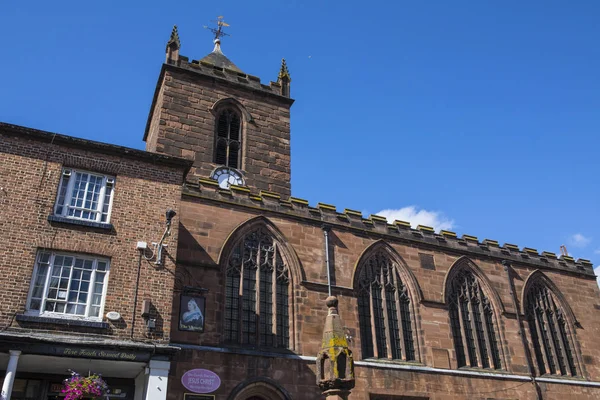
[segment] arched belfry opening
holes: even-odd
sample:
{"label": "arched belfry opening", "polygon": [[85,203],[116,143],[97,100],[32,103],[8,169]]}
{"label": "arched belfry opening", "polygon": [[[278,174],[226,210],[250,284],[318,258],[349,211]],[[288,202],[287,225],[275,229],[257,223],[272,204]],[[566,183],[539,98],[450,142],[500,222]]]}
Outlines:
{"label": "arched belfry opening", "polygon": [[238,111],[231,107],[227,107],[218,112],[215,125],[215,140],[214,149],[215,147],[214,162],[219,165],[222,165],[233,168],[241,168],[242,146],[242,119]]}
{"label": "arched belfry opening", "polygon": [[217,165],[241,170],[245,169],[244,156],[245,137],[247,129],[247,124],[253,124],[254,120],[252,116],[245,106],[238,100],[232,97],[218,99],[210,108],[214,121],[214,149],[213,162]]}

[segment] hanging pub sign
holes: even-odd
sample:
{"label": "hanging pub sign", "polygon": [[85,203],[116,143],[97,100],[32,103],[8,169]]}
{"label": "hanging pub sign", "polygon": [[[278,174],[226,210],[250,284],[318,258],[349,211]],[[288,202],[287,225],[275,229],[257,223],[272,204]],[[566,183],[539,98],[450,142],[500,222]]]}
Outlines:
{"label": "hanging pub sign", "polygon": [[179,330],[183,331],[200,332],[204,331],[205,301],[205,297],[197,294],[182,294],[180,297],[179,322]]}

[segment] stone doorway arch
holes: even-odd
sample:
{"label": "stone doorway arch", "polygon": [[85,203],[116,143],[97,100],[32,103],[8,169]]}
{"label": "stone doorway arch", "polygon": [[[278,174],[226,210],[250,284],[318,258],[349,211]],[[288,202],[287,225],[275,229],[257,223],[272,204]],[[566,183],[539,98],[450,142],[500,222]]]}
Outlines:
{"label": "stone doorway arch", "polygon": [[259,378],[253,378],[239,384],[232,392],[229,396],[227,400],[293,400],[287,391],[274,381],[265,377],[261,377]]}

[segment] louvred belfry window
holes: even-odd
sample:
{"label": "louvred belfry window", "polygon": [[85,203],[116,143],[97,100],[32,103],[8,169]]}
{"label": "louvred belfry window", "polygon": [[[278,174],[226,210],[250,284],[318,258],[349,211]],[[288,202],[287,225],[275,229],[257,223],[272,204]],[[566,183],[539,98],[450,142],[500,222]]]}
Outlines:
{"label": "louvred belfry window", "polygon": [[360,272],[358,284],[358,295],[359,317],[363,358],[373,357],[403,360],[415,360],[410,298],[407,288],[401,280],[394,262],[385,251],[379,251],[367,259],[360,267]]}
{"label": "louvred belfry window", "polygon": [[466,367],[501,369],[500,355],[494,322],[494,317],[492,305],[485,295],[477,278],[469,270],[462,270],[453,278],[449,302],[449,309],[451,324],[457,359],[459,367]]}
{"label": "louvred belfry window", "polygon": [[547,286],[541,282],[536,282],[529,290],[527,296],[527,307],[526,312],[540,375],[548,374],[570,376],[577,376],[578,374],[569,337],[565,315],[554,296]]}
{"label": "louvred belfry window", "polygon": [[281,253],[280,245],[264,227],[260,227],[246,234],[234,248],[227,264],[226,283],[225,326],[225,338],[226,342],[255,346],[289,348],[289,271]]}
{"label": "louvred belfry window", "polygon": [[227,166],[233,168],[239,168],[241,163],[240,161],[241,151],[241,129],[242,127],[240,115],[231,109],[225,109],[218,114],[216,125],[215,154],[214,162],[218,164]]}

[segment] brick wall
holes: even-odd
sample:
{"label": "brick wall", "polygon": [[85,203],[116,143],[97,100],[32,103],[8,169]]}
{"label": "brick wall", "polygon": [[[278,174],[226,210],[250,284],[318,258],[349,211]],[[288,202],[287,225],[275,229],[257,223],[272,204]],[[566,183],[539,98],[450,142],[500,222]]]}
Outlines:
{"label": "brick wall", "polygon": [[240,102],[246,110],[252,121],[244,120],[241,169],[245,175],[247,185],[256,189],[270,191],[290,196],[290,102],[278,97],[230,83],[218,83],[213,77],[173,67],[169,67],[164,70],[164,76],[158,85],[156,99],[146,138],[148,151],[157,152],[194,160],[194,174],[201,177],[208,177],[217,164],[213,163],[214,152],[215,116],[210,110],[218,100],[232,98]]}
{"label": "brick wall", "polygon": [[[179,211],[180,191],[184,168],[137,160],[133,157],[101,154],[76,147],[52,144],[50,135],[45,139],[33,139],[23,136],[1,134],[0,139],[0,201],[2,208],[0,215],[0,231],[5,240],[0,251],[0,271],[4,277],[0,282],[0,327],[11,328],[38,329],[112,335],[121,338],[127,338],[131,335],[134,298],[140,252],[136,248],[136,241],[159,241],[165,227],[165,211],[168,207]],[[25,311],[36,255],[38,249],[44,249],[91,254],[110,258],[110,270],[104,312],[117,311],[123,316],[121,321],[109,322],[109,329],[101,329],[16,321],[13,316]],[[116,177],[111,218],[112,230],[48,221],[48,216],[52,214],[63,166],[110,174]],[[176,228],[169,240],[165,267],[157,269],[150,262],[142,261],[134,339],[168,340],[170,333],[170,320],[174,265],[178,232]],[[157,329],[149,337],[140,316],[141,300],[148,298],[154,306],[151,317],[157,319]]]}

